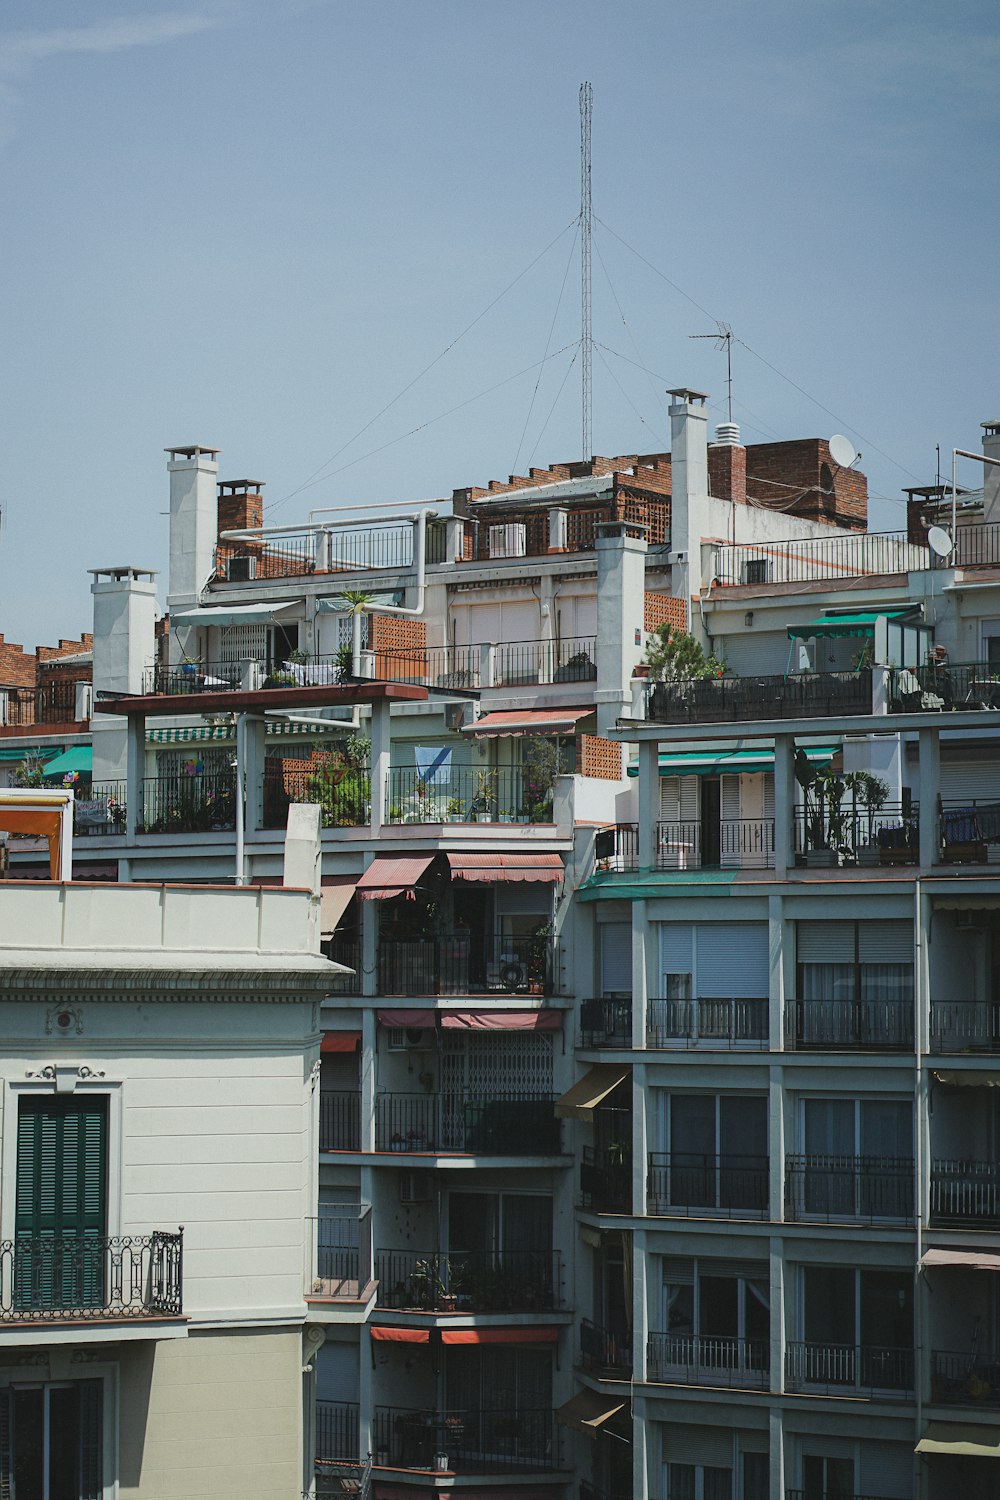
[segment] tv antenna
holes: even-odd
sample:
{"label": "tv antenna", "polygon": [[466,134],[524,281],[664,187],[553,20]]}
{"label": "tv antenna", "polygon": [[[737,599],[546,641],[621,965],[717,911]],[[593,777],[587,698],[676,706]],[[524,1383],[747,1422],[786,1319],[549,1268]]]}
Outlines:
{"label": "tv antenna", "polygon": [[717,320],[717,332],[709,334],[689,335],[693,339],[712,339],[717,350],[725,349],[727,358],[727,413],[728,421],[732,423],[732,366],[731,353],[734,336],[732,328],[727,323]]}
{"label": "tv antenna", "polygon": [[591,265],[592,237],[591,160],[591,132],[593,93],[591,82],[585,82],[580,85],[579,98],[581,125],[581,203],[579,220],[581,240],[581,305],[582,405],[582,459],[587,462],[592,452],[592,288]]}

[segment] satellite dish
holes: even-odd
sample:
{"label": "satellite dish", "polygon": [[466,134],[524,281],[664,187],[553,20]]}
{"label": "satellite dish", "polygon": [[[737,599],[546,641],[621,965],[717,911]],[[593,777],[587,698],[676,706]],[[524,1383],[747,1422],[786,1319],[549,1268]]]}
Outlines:
{"label": "satellite dish", "polygon": [[841,434],[834,434],[829,440],[828,447],[832,461],[838,468],[849,468],[856,460],[858,455],[854,446],[848,438]]}
{"label": "satellite dish", "polygon": [[954,545],[951,535],[941,526],[932,526],[927,533],[927,541],[930,548],[938,557],[944,558],[950,555],[953,550]]}

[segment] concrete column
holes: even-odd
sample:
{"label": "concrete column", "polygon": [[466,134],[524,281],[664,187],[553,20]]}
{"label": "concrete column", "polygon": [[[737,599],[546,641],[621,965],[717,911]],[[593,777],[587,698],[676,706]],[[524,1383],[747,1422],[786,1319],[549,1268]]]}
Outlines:
{"label": "concrete column", "polygon": [[371,721],[371,826],[373,835],[377,835],[386,820],[387,812],[388,778],[391,760],[391,714],[389,700],[380,699],[373,702]]}
{"label": "concrete column", "polygon": [[[362,1034],[360,1092],[360,1146],[362,1151],[371,1152],[375,1150],[376,1045],[377,1033],[377,1016],[375,1008],[367,1007],[362,1014]],[[366,906],[375,907],[377,903],[367,901]]]}
{"label": "concrete column", "polygon": [[360,903],[361,911],[361,976],[360,993],[365,996],[374,996],[378,993],[377,977],[377,956],[379,913],[379,903],[374,900],[365,900]]}
{"label": "concrete column", "polygon": [[638,764],[638,820],[639,866],[641,870],[650,870],[656,866],[657,838],[657,826],[659,815],[659,778],[658,755],[659,746],[657,740],[644,740],[639,743]]}
{"label": "concrete column", "polygon": [[480,675],[480,688],[486,688],[495,686],[496,658],[496,647],[494,643],[480,645],[480,657],[479,669]]}
{"label": "concrete column", "polygon": [[[984,476],[984,523],[1000,523],[1000,469],[990,464],[982,465]],[[985,457],[1000,461],[1000,421],[994,420],[981,424],[983,434],[982,449]]]}
{"label": "concrete column", "polygon": [[919,799],[919,864],[925,869],[937,864],[939,855],[940,742],[938,729],[934,728],[921,728],[918,733]]}
{"label": "concrete column", "polygon": [[770,896],[768,901],[769,981],[768,1014],[768,1030],[770,1051],[784,1050],[784,1036],[783,1019],[785,1000],[790,997],[787,987],[789,977],[786,973],[786,963],[795,961],[793,955],[785,951],[793,946],[786,938],[782,896]]}
{"label": "concrete column", "polygon": [[780,735],[775,738],[774,759],[774,862],[776,874],[780,878],[784,877],[790,867],[794,867],[794,794],[795,790],[794,767],[795,741],[791,735]]}
{"label": "concrete column", "polygon": [[634,1230],[633,1235],[633,1379],[638,1382],[645,1381],[647,1369],[647,1343],[650,1324],[649,1299],[658,1295],[657,1286],[648,1284],[647,1273],[650,1268],[648,1250],[648,1233],[644,1230]]}
{"label": "concrete column", "polygon": [[598,527],[596,541],[597,569],[597,632],[595,649],[597,674],[595,694],[599,735],[606,735],[620,717],[631,713],[631,671],[640,658],[644,636],[644,601],[646,544],[643,539],[626,535],[625,523],[608,523]]}
{"label": "concrete column", "polygon": [[[93,622],[93,694],[102,693],[140,695],[144,689],[144,669],[152,662],[155,649],[156,571],[132,567],[92,569]],[[124,718],[96,714],[93,726],[93,778],[96,783],[126,778],[127,732]]]}
{"label": "concrete column", "polygon": [[646,1397],[635,1395],[633,1399],[633,1494],[636,1500],[649,1500],[650,1496],[656,1496],[660,1493],[652,1467],[656,1461],[652,1445],[649,1441],[650,1423],[647,1417],[647,1402]]}
{"label": "concrete column", "polygon": [[[684,388],[676,388],[667,393],[675,398],[669,409],[671,428],[671,553],[673,593],[685,599],[687,609],[690,615],[690,597],[701,588],[701,538],[706,529],[708,487],[706,394]],[[705,645],[707,640],[699,614],[689,620],[688,627]]]}
{"label": "concrete column", "polygon": [[264,720],[245,715],[244,749],[245,805],[245,833],[251,837],[263,828],[263,805],[266,739],[266,726]]}
{"label": "concrete column", "polygon": [[647,1109],[656,1107],[652,1101],[659,1098],[659,1092],[651,1095],[646,1086],[647,1068],[641,1058],[633,1063],[632,1094],[632,1212],[638,1215],[645,1213],[646,1191],[646,1163],[648,1150],[649,1128]]}
{"label": "concrete column", "polygon": [[452,516],[445,520],[446,548],[446,562],[452,563],[462,559],[464,555],[465,523],[464,517]]}
{"label": "concrete column", "polygon": [[217,462],[218,450],[194,446],[168,450],[170,483],[170,551],[168,601],[171,606],[196,604],[214,568],[215,549],[218,535]]}
{"label": "concrete column", "polygon": [[783,1432],[783,1413],[776,1404],[769,1409],[769,1500],[785,1500],[785,1470]]}
{"label": "concrete column", "polygon": [[135,843],[136,828],[141,826],[144,814],[143,803],[145,764],[145,716],[133,713],[127,719],[126,784],[126,808],[127,812],[126,843]]}
{"label": "concrete column", "polygon": [[647,917],[647,902],[635,900],[632,904],[632,1048],[640,1052],[645,1047],[650,979],[651,974],[656,975],[655,945],[658,935]]}
{"label": "concrete column", "polygon": [[565,508],[555,507],[549,509],[549,552],[564,552],[567,547],[567,519],[568,513]]}

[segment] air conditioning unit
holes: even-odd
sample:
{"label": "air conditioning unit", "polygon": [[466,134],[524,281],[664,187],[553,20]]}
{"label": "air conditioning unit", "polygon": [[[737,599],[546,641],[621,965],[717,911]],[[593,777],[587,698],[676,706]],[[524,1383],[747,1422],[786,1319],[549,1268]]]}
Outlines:
{"label": "air conditioning unit", "polygon": [[433,1043],[433,1036],[431,1032],[416,1028],[390,1027],[388,1031],[388,1052],[403,1052],[430,1048]]}
{"label": "air conditioning unit", "polygon": [[429,1202],[432,1198],[432,1184],[431,1173],[426,1170],[409,1170],[401,1173],[400,1178],[399,1190],[400,1204],[405,1205],[414,1205]]}
{"label": "air conditioning unit", "polygon": [[227,576],[230,581],[239,581],[243,582],[255,580],[257,576],[257,558],[253,556],[234,556],[228,561]]}
{"label": "air conditioning unit", "polygon": [[526,527],[524,523],[508,523],[489,527],[489,553],[491,558],[525,557],[526,553]]}
{"label": "air conditioning unit", "polygon": [[743,564],[741,570],[741,583],[749,585],[762,584],[773,582],[773,563],[767,558],[746,560]]}

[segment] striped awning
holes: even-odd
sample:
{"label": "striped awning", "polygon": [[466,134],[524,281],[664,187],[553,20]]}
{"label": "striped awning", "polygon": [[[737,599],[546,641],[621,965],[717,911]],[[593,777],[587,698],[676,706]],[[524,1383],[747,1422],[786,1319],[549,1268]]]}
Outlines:
{"label": "striped awning", "polygon": [[564,869],[561,857],[554,853],[474,853],[462,851],[446,854],[453,881],[472,883],[511,883],[530,882],[557,883],[563,879]]}
{"label": "striped awning", "polygon": [[478,737],[567,734],[575,733],[579,721],[595,713],[594,706],[584,707],[569,707],[565,709],[545,709],[503,710],[486,713],[476,721],[462,728],[461,733]]}
{"label": "striped awning", "polygon": [[433,861],[434,855],[376,855],[371,864],[357,882],[356,893],[360,900],[373,900],[388,899],[404,893],[408,899],[415,899],[414,887]]}

